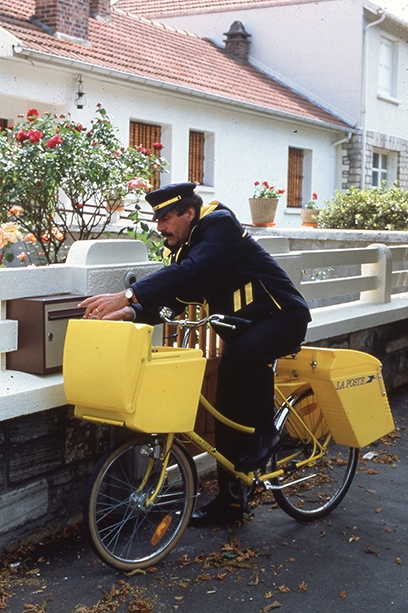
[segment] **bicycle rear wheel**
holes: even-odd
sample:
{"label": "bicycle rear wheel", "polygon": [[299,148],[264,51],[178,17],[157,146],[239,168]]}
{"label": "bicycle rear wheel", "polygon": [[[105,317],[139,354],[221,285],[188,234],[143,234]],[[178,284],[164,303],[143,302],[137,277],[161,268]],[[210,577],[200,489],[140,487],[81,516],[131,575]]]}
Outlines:
{"label": "bicycle rear wheel", "polygon": [[331,436],[327,423],[311,388],[304,386],[287,399],[325,449],[324,455],[310,464],[296,468],[297,463],[310,457],[313,451],[313,442],[310,435],[302,425],[290,412],[281,432],[283,443],[281,448],[272,460],[273,468],[283,468],[285,474],[272,482],[282,489],[273,490],[276,501],[285,512],[295,519],[301,521],[311,521],[326,516],[342,501],[351,484],[356,470],[358,459],[358,449],[337,444]]}
{"label": "bicycle rear wheel", "polygon": [[157,453],[158,445],[149,437],[121,444],[107,453],[96,467],[89,483],[86,499],[85,518],[85,528],[95,552],[105,563],[121,570],[128,571],[145,568],[154,565],[164,558],[177,543],[187,526],[195,500],[194,476],[185,450],[175,442],[171,448],[169,460],[165,478],[155,499],[148,505],[147,500],[154,492],[160,481],[162,462]]}

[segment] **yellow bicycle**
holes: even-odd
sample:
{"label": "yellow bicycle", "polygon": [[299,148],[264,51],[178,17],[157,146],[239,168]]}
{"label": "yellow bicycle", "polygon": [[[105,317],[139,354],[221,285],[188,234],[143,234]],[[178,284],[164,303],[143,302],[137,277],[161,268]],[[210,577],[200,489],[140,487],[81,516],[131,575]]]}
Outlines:
{"label": "yellow bicycle", "polygon": [[[89,320],[70,320],[64,352],[64,383],[68,402],[74,404],[76,417],[119,427],[124,440],[107,452],[97,465],[91,477],[86,497],[84,518],[86,528],[95,552],[105,563],[121,570],[130,571],[155,565],[173,549],[186,529],[197,499],[198,477],[195,463],[186,446],[190,443],[209,454],[233,476],[233,490],[245,503],[248,493],[256,486],[272,491],[279,506],[295,520],[311,521],[325,516],[337,506],[348,491],[356,470],[359,448],[390,432],[394,426],[381,376],[381,366],[376,359],[362,352],[337,349],[302,348],[298,355],[278,360],[275,364],[275,424],[282,437],[283,445],[260,470],[246,474],[235,472],[233,463],[193,430],[199,403],[217,419],[238,430],[249,432],[254,430],[226,419],[200,394],[206,361],[200,350],[187,348],[189,333],[185,335],[182,348],[151,346],[153,328],[143,324]],[[200,328],[204,334],[209,324],[235,327],[237,319],[219,315],[210,315],[198,321],[174,320],[169,309],[162,309],[162,320],[190,331]]]}

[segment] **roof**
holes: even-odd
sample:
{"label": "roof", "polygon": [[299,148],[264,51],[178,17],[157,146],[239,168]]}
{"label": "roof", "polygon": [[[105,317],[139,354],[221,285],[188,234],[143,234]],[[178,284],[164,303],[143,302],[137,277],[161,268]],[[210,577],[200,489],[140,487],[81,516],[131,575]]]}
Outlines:
{"label": "roof", "polygon": [[139,16],[127,14],[115,7],[112,8],[112,23],[89,18],[89,45],[74,43],[54,37],[28,21],[29,17],[34,14],[35,0],[1,0],[0,11],[0,25],[19,39],[23,47],[22,55],[29,53],[39,54],[57,64],[62,61],[76,62],[94,70],[108,70],[114,75],[142,80],[148,84],[181,89],[193,95],[212,97],[230,104],[238,104],[265,111],[315,123],[349,129],[348,125],[333,115],[248,64],[235,60],[214,44],[187,32],[147,20]]}
{"label": "roof", "polygon": [[206,13],[237,10],[246,10],[258,8],[264,8],[276,6],[313,2],[316,0],[113,0],[116,7],[131,13],[147,17],[154,18],[167,17],[175,15],[199,13]]}

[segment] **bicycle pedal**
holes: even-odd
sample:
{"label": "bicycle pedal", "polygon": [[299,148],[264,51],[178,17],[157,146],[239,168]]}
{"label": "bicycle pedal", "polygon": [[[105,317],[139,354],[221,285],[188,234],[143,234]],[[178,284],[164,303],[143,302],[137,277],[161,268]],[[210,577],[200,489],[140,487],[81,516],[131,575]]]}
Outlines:
{"label": "bicycle pedal", "polygon": [[292,462],[294,461],[290,462],[286,465],[283,468],[283,472],[286,473],[290,473],[296,471],[298,467],[297,466],[296,462]]}

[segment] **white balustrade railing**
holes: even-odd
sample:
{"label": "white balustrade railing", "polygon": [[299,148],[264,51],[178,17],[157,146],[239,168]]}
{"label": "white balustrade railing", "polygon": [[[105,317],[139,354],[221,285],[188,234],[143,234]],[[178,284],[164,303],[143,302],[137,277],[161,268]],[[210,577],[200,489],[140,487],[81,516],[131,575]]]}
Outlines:
{"label": "white balustrade railing", "polygon": [[[278,236],[274,253],[274,240],[269,238],[263,243],[287,272],[311,305],[313,320],[310,324],[306,341],[311,342],[408,318],[408,247],[402,246],[388,247],[381,244],[360,248],[287,252]],[[6,369],[6,353],[18,349],[18,322],[7,318],[7,302],[14,299],[58,294],[91,295],[98,293],[119,291],[124,288],[124,280],[127,273],[132,271],[138,279],[157,269],[161,264],[148,261],[145,245],[137,241],[125,240],[78,241],[71,248],[66,263],[44,267],[0,269],[0,420],[65,404],[61,373],[40,376]]]}

